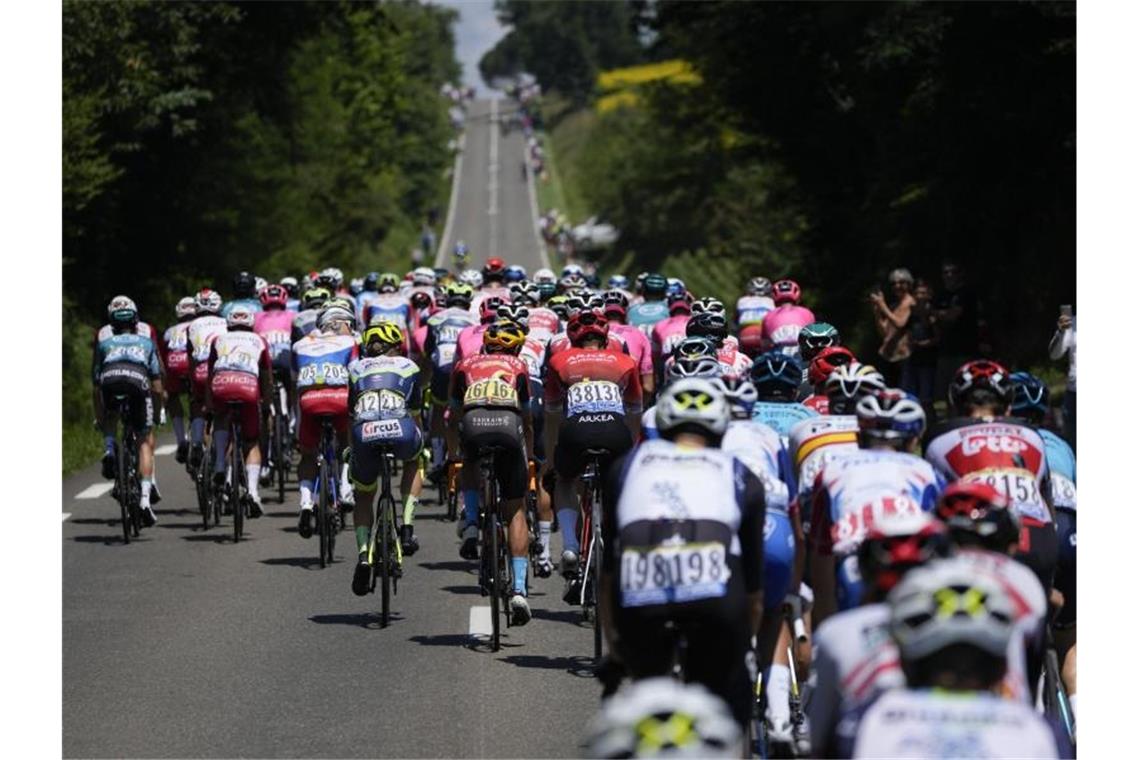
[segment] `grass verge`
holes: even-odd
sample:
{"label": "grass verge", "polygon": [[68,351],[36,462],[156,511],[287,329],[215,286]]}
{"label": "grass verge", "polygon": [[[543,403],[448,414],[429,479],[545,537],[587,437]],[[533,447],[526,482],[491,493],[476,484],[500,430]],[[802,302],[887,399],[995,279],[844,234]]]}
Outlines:
{"label": "grass verge", "polygon": [[64,425],[62,439],[62,463],[63,475],[67,475],[85,467],[99,460],[103,451],[102,436],[88,423]]}

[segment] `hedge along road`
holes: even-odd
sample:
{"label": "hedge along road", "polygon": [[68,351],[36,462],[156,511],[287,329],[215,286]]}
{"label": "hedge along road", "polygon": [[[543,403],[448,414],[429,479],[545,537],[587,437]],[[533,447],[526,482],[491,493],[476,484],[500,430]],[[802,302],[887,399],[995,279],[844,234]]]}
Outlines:
{"label": "hedge along road", "polygon": [[[336,564],[320,570],[315,539],[302,540],[296,532],[297,487],[291,483],[282,506],[266,488],[264,518],[246,522],[246,541],[233,545],[229,517],[218,527],[203,532],[190,479],[174,460],[171,436],[162,435],[156,462],[163,499],[156,509],[160,523],[127,546],[122,546],[117,507],[96,464],[63,480],[63,756],[248,757],[582,756],[581,729],[596,709],[599,690],[590,676],[593,631],[580,623],[580,612],[561,601],[561,579],[531,579],[532,620],[526,627],[505,629],[504,647],[495,655],[482,642],[490,626],[488,601],[478,593],[475,563],[460,560],[454,526],[435,502],[425,502],[416,519],[422,550],[409,559],[393,605],[395,619],[387,629],[379,628],[379,595],[357,598],[349,591],[355,548],[350,529],[338,534]],[[498,205],[490,206],[491,103],[473,104],[453,224],[481,262],[492,240],[498,240],[498,254],[532,268],[539,265],[531,206],[521,172],[523,142],[517,131],[498,142]]]}

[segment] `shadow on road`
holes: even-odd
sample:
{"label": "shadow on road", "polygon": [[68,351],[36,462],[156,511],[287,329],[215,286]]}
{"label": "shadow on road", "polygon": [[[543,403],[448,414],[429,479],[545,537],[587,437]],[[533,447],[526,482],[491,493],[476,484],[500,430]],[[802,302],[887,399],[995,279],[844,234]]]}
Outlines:
{"label": "shadow on road", "polygon": [[[212,542],[220,544],[233,544],[232,526],[228,529],[223,526],[223,529],[228,530],[226,534],[220,533],[200,533],[193,535],[181,536],[182,540],[194,542]],[[245,535],[243,530],[243,540],[248,540]]]}
{"label": "shadow on road", "polygon": [[[368,629],[381,629],[380,614],[375,612],[365,613],[339,613],[309,616],[309,621],[323,625],[346,625],[360,627]],[[394,612],[389,614],[389,627],[403,619],[400,614]]]}
{"label": "shadow on road", "polygon": [[417,566],[430,570],[436,570],[459,571],[473,573],[477,573],[477,566],[474,561],[456,560],[454,561],[426,562],[419,562]]}
{"label": "shadow on road", "polygon": [[470,649],[474,649],[481,643],[469,634],[444,634],[440,635],[419,635],[411,637],[408,640],[424,646],[461,646]]}
{"label": "shadow on road", "polygon": [[[82,543],[102,543],[106,545],[125,545],[120,534],[118,535],[84,535],[71,537],[71,540]],[[136,538],[132,536],[132,542],[140,541],[142,537]]]}
{"label": "shadow on road", "polygon": [[454,585],[441,587],[440,590],[459,595],[481,595],[482,591],[477,586],[471,585],[463,586]]}
{"label": "shadow on road", "polygon": [[71,518],[65,522],[72,524],[85,525],[102,525],[110,527],[119,524],[121,518]]}
{"label": "shadow on road", "polygon": [[555,611],[539,608],[532,609],[532,617],[536,619],[567,623],[575,625],[581,625],[585,620],[580,608],[574,608]]}
{"label": "shadow on road", "polygon": [[539,655],[511,655],[499,659],[509,664],[524,668],[551,670],[561,670],[576,676],[586,678],[593,678],[594,663],[592,657],[586,656],[554,657],[547,657]]}
{"label": "shadow on road", "polygon": [[316,557],[288,557],[286,558],[273,558],[260,560],[261,563],[272,566],[284,566],[299,567],[307,570],[315,567],[319,568],[320,563],[320,559]]}

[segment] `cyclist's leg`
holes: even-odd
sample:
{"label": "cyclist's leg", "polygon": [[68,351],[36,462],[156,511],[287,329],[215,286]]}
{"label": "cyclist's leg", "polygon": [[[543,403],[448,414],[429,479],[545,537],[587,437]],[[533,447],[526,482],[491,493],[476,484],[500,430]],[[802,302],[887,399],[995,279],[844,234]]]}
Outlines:
{"label": "cyclist's leg", "polygon": [[554,468],[557,476],[553,494],[553,505],[557,511],[563,545],[561,573],[568,578],[577,574],[578,556],[580,551],[578,531],[578,524],[580,509],[577,496],[577,478],[584,466],[583,453],[587,444],[582,439],[577,421],[571,418],[562,421],[556,446],[553,455]]}
{"label": "cyclist's leg", "polygon": [[303,538],[311,538],[312,532],[313,495],[317,471],[317,449],[321,432],[314,404],[310,403],[308,398],[313,391],[302,392],[299,399],[299,408],[298,441],[301,455],[298,467],[299,493],[299,531]]}
{"label": "cyclist's leg", "polygon": [[139,507],[142,511],[143,522],[148,528],[158,522],[151,507],[151,490],[154,474],[153,433],[154,417],[154,406],[152,393],[148,389],[131,395],[130,405],[130,424],[137,433],[140,489]]}
{"label": "cyclist's leg", "polygon": [[[540,546],[539,564],[547,575],[553,569],[550,557],[550,540],[554,513],[552,495],[544,488],[541,477],[536,477],[537,515],[536,528]],[[532,397],[531,414],[534,427],[535,458],[540,473],[544,462],[549,453],[545,451],[544,429],[546,417],[541,400],[541,388],[532,387],[532,391],[537,391]]]}
{"label": "cyclist's leg", "polygon": [[260,426],[261,417],[259,407],[256,403],[247,403],[242,406],[241,428],[243,452],[247,475],[247,490],[253,505],[250,516],[259,517],[261,513],[259,489],[259,482],[261,467],[262,455],[259,443],[261,435]]}
{"label": "cyclist's leg", "polygon": [[96,386],[94,390],[95,407],[97,420],[104,439],[104,451],[102,463],[102,473],[105,479],[114,480],[116,476],[116,458],[115,453],[116,429],[118,422],[118,415],[109,392],[101,387]]}
{"label": "cyclist's leg", "polygon": [[358,552],[366,561],[371,539],[371,528],[374,517],[373,506],[378,485],[377,481],[381,468],[381,460],[382,454],[379,448],[363,441],[361,437],[362,424],[353,425],[350,476],[354,486],[356,498],[353,515],[354,519],[354,530]]}
{"label": "cyclist's leg", "polygon": [[401,421],[402,435],[395,447],[396,457],[404,463],[400,486],[400,494],[403,505],[403,523],[401,527],[401,539],[403,554],[408,555],[414,554],[420,546],[414,531],[415,510],[418,504],[418,499],[422,486],[419,463],[423,449],[423,436],[413,419],[406,418]]}
{"label": "cyclist's leg", "polygon": [[746,659],[751,639],[746,597],[742,586],[734,576],[729,583],[726,595],[690,618],[698,622],[686,628],[688,644],[685,661],[687,679],[701,684],[726,701],[742,730],[746,727],[752,713],[752,689]]}

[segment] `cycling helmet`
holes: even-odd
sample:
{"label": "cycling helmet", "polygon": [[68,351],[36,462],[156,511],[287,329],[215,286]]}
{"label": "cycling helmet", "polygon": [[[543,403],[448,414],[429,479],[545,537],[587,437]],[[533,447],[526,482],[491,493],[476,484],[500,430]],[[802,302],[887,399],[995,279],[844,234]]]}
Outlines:
{"label": "cycling helmet", "polygon": [[706,337],[715,341],[719,347],[728,334],[728,326],[724,315],[711,312],[702,312],[691,317],[686,324],[686,336]]}
{"label": "cycling helmet", "polygon": [[1014,609],[1008,597],[994,577],[984,573],[979,573],[971,562],[960,558],[951,558],[929,563],[908,573],[890,593],[890,633],[899,648],[899,654],[904,663],[923,659],[953,645],[968,645],[1004,662],[1013,628]]}
{"label": "cycling helmet", "polygon": [[567,294],[567,305],[571,311],[582,309],[604,309],[605,302],[603,297],[591,293],[587,291],[578,291],[571,294]]}
{"label": "cycling helmet", "polygon": [[348,291],[354,297],[358,295],[364,291],[364,282],[363,278],[352,278],[350,281]]}
{"label": "cycling helmet", "polygon": [[771,296],[773,292],[773,286],[769,279],[765,277],[758,276],[750,279],[744,291],[749,295],[760,296]]}
{"label": "cycling helmet", "polygon": [[453,257],[457,264],[464,264],[468,260],[470,253],[468,247],[464,241],[460,240],[455,245],[453,249]]}
{"label": "cycling helmet", "polygon": [[321,272],[321,278],[329,280],[333,283],[333,291],[340,289],[343,284],[344,278],[342,270],[336,267],[329,267]]}
{"label": "cycling helmet", "polygon": [[1050,398],[1049,390],[1045,383],[1035,376],[1027,372],[1016,372],[1009,377],[1012,384],[1012,397],[1011,410],[1014,415],[1033,420],[1041,419],[1048,411]]}
{"label": "cycling helmet", "polygon": [[959,480],[947,486],[936,506],[935,515],[947,525],[950,535],[957,545],[977,546],[1003,554],[1007,553],[1009,546],[1019,541],[1021,526],[1018,514],[1009,508],[1008,501],[1003,493],[987,483],[980,481],[971,482]]}
{"label": "cycling helmet", "polygon": [[674,360],[688,357],[705,356],[717,359],[718,349],[716,343],[706,337],[700,336],[689,336],[680,340],[672,349],[671,355]]}
{"label": "cycling helmet", "polygon": [[184,320],[195,316],[197,311],[197,305],[194,298],[188,296],[180,299],[176,305],[175,309],[176,317],[180,320]]}
{"label": "cycling helmet", "polygon": [[685,282],[679,278],[672,277],[668,277],[666,281],[667,282],[666,289],[666,294],[680,293],[686,291]]}
{"label": "cycling helmet", "polygon": [[318,328],[323,331],[328,329],[341,322],[348,323],[351,327],[355,327],[356,323],[356,317],[354,311],[345,307],[334,300],[330,300],[321,310],[318,315],[317,324]]}
{"label": "cycling helmet", "polygon": [[718,299],[713,297],[706,297],[692,301],[691,306],[692,314],[705,313],[705,312],[724,315],[726,312],[725,304]]}
{"label": "cycling helmet", "polygon": [[620,274],[614,274],[609,277],[607,281],[607,289],[624,289],[628,288],[629,284],[628,278],[624,275]]}
{"label": "cycling helmet", "polygon": [[410,302],[413,307],[418,310],[428,309],[433,305],[433,296],[427,292],[423,291],[415,291],[410,296]]}
{"label": "cycling helmet", "polygon": [[556,295],[549,298],[547,302],[547,307],[551,309],[560,319],[565,320],[569,319],[570,310],[568,305],[566,296],[560,295]]}
{"label": "cycling helmet", "polygon": [[520,282],[513,282],[509,287],[510,298],[512,302],[528,305],[537,305],[539,298],[539,292],[537,287],[532,283],[525,281]]}
{"label": "cycling helmet", "polygon": [[582,276],[584,272],[583,268],[579,265],[575,264],[565,264],[560,274],[561,277],[572,276]]}
{"label": "cycling helmet", "polygon": [[253,310],[242,304],[232,306],[226,318],[226,322],[228,330],[253,330],[255,322],[255,316]]}
{"label": "cycling helmet", "polygon": [[650,273],[643,271],[636,276],[634,284],[635,293],[640,294],[644,292],[644,284]]}
{"label": "cycling helmet", "polygon": [[482,270],[482,275],[485,281],[492,280],[503,281],[506,271],[506,266],[504,261],[498,257],[492,257],[487,259]]}
{"label": "cycling helmet", "polygon": [[431,269],[436,279],[434,283],[438,285],[447,283],[454,280],[454,278],[450,270],[444,267],[436,267]]}
{"label": "cycling helmet", "polygon": [[716,379],[720,377],[721,369],[719,362],[713,357],[707,356],[683,356],[667,363],[664,374],[667,382],[687,378],[696,377],[710,379]]}
{"label": "cycling helmet", "polygon": [[814,388],[822,385],[836,368],[856,361],[855,357],[846,347],[835,345],[820,350],[810,362],[808,369],[808,381]]}
{"label": "cycling helmet", "polygon": [[678,292],[672,292],[668,294],[666,299],[670,316],[687,315],[692,314],[692,309],[691,305],[692,299],[690,294],[683,290]]}
{"label": "cycling helmet", "polygon": [[256,277],[247,271],[241,271],[235,275],[232,282],[234,295],[234,299],[252,298],[256,296]]}
{"label": "cycling helmet", "polygon": [[216,315],[221,311],[222,305],[222,300],[220,295],[215,291],[208,288],[204,288],[197,294],[196,299],[197,315]]}
{"label": "cycling helmet", "polygon": [[315,287],[306,291],[302,297],[301,301],[302,308],[306,310],[317,309],[321,308],[328,300],[332,295],[330,291],[322,287]]}
{"label": "cycling helmet", "polygon": [[444,290],[445,296],[445,302],[448,307],[456,306],[460,306],[464,308],[469,308],[474,294],[474,289],[470,284],[462,282],[453,282],[448,284]]}
{"label": "cycling helmet", "polygon": [[778,306],[787,303],[796,304],[800,304],[801,294],[800,286],[795,281],[788,279],[780,280],[772,285],[774,305]]}
{"label": "cycling helmet", "polygon": [[398,291],[400,286],[400,279],[395,273],[389,272],[385,272],[380,275],[378,279],[378,291],[381,293],[394,293]]}
{"label": "cycling helmet", "polygon": [[285,309],[288,303],[288,293],[284,287],[278,284],[274,284],[266,287],[260,294],[260,301],[263,307],[268,309],[272,306],[282,309]]}
{"label": "cycling helmet", "polygon": [[798,341],[801,355],[808,363],[824,348],[836,346],[841,342],[838,330],[830,324],[825,322],[815,322],[803,327],[798,334]]}
{"label": "cycling helmet", "polygon": [[413,270],[412,275],[413,284],[419,286],[432,286],[436,284],[437,278],[436,273],[429,267],[419,267]]}
{"label": "cycling helmet", "polygon": [[297,278],[290,276],[280,278],[280,284],[285,287],[288,293],[291,298],[298,298],[300,291],[300,289]]}
{"label": "cycling helmet", "polygon": [[607,291],[603,294],[604,310],[608,318],[624,321],[626,319],[628,312],[629,301],[625,293],[620,290],[615,289]]}
{"label": "cycling helmet", "polygon": [[516,353],[525,341],[526,331],[520,324],[508,319],[496,319],[483,333],[482,339],[485,353],[497,353],[501,352]]}
{"label": "cycling helmet", "polygon": [[937,558],[944,558],[950,555],[952,548],[945,526],[928,513],[919,511],[907,513],[898,512],[881,516],[872,524],[857,551],[859,571],[868,590],[873,590],[878,598],[884,597],[909,570]]}
{"label": "cycling helmet", "polygon": [[[382,354],[394,347],[403,347],[405,337],[403,331],[397,323],[387,320],[380,320],[369,325],[364,331],[361,337],[361,344],[367,354],[374,356]],[[373,346],[378,349],[373,351]]]}
{"label": "cycling helmet", "polygon": [[580,347],[590,337],[600,338],[605,345],[608,335],[608,322],[602,309],[581,309],[572,313],[566,327],[566,332],[573,347]]}
{"label": "cycling helmet", "polygon": [[346,296],[334,295],[325,303],[326,307],[330,307],[335,306],[351,312],[355,314],[357,309],[357,304],[353,298]]}
{"label": "cycling helmet", "polygon": [[903,441],[920,438],[925,430],[926,416],[922,406],[914,396],[897,389],[872,390],[856,402],[855,411],[858,422],[860,438],[865,442],[871,440]]}
{"label": "cycling helmet", "polygon": [[1012,396],[1012,388],[1009,371],[999,363],[987,360],[976,360],[965,363],[956,371],[948,392],[950,404],[960,412],[973,399],[985,404],[986,397],[990,397],[1003,407],[1010,403]]}
{"label": "cycling helmet", "polygon": [[735,419],[751,419],[753,408],[758,399],[757,389],[750,379],[746,377],[730,376],[723,376],[716,379],[730,406],[730,412]]}
{"label": "cycling helmet", "polygon": [[472,269],[463,270],[458,277],[458,281],[468,285],[476,289],[480,288],[483,284],[483,277],[481,273]]}
{"label": "cycling helmet", "polygon": [[750,377],[760,397],[766,400],[788,401],[794,399],[801,383],[803,370],[802,365],[796,357],[786,355],[779,351],[769,351],[758,356],[753,362],[750,372]]}
{"label": "cycling helmet", "polygon": [[549,281],[544,281],[537,284],[540,301],[547,301],[557,294],[557,283]]}
{"label": "cycling helmet", "polygon": [[643,283],[643,292],[648,299],[662,299],[668,286],[668,282],[664,276],[655,273],[647,275]]}
{"label": "cycling helmet", "polygon": [[541,268],[535,272],[532,278],[533,282],[537,284],[544,283],[556,283],[558,278],[556,276],[553,271],[548,268]]}
{"label": "cycling helmet", "polygon": [[727,427],[730,416],[729,406],[719,384],[712,378],[684,378],[671,383],[660,393],[656,406],[656,421],[659,432],[666,438],[672,433],[693,431],[704,433],[719,441]]}
{"label": "cycling helmet", "polygon": [[497,318],[501,319],[505,319],[518,324],[524,329],[524,333],[528,332],[530,311],[528,307],[524,304],[518,303],[508,303],[504,302],[497,308],[496,313]]}
{"label": "cycling helmet", "polygon": [[139,316],[137,307],[133,300],[126,296],[120,295],[112,299],[107,308],[108,319],[112,325],[121,326],[133,326],[138,322]]}
{"label": "cycling helmet", "polygon": [[832,415],[843,415],[854,414],[857,402],[865,395],[885,388],[884,377],[871,365],[865,365],[858,362],[851,363],[837,367],[828,377],[824,385],[824,392],[829,401],[829,410]]}
{"label": "cycling helmet", "polygon": [[495,320],[498,308],[505,303],[504,299],[498,296],[485,297],[481,302],[479,309],[481,322],[485,324]]}
{"label": "cycling helmet", "polygon": [[562,293],[568,293],[572,291],[586,287],[586,280],[581,274],[571,273],[561,277],[558,281],[558,287]]}
{"label": "cycling helmet", "polygon": [[380,275],[377,271],[372,271],[367,274],[363,280],[362,287],[363,290],[369,292],[373,292],[377,291],[379,283]]}
{"label": "cycling helmet", "polygon": [[525,268],[519,265],[509,265],[504,272],[503,278],[506,282],[515,283],[524,282],[527,278],[527,273]]}
{"label": "cycling helmet", "polygon": [[601,710],[587,725],[585,742],[587,756],[595,758],[724,758],[741,757],[743,748],[742,734],[726,704],[698,683],[683,683],[670,677],[656,677],[632,682],[603,704]]}

